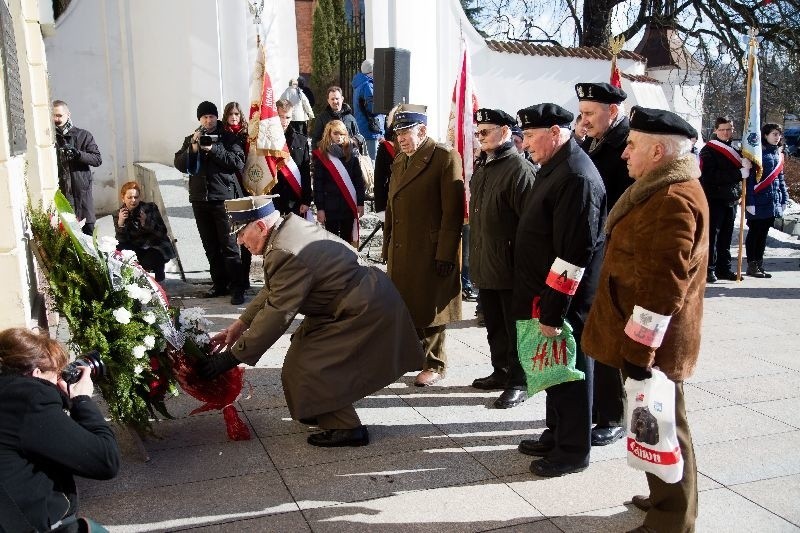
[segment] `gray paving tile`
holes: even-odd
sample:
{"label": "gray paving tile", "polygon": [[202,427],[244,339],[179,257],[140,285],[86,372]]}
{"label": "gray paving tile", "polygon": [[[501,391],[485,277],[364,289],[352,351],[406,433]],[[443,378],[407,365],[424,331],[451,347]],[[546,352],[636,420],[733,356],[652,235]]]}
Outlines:
{"label": "gray paving tile", "polygon": [[695,529],[700,532],[750,533],[754,531],[763,532],[795,532],[799,529],[789,522],[730,490],[723,488],[700,493],[698,503],[699,511]]}
{"label": "gray paving tile", "polygon": [[262,441],[277,468],[285,469],[336,462],[358,460],[367,457],[386,455],[402,452],[435,448],[451,447],[455,444],[447,438],[431,438],[444,435],[438,429],[429,424],[410,425],[390,423],[386,425],[373,424],[369,426],[370,444],[364,447],[320,448],[307,444],[305,435],[297,434],[263,438]]}
{"label": "gray paving tile", "polygon": [[689,383],[684,383],[684,397],[687,413],[697,411],[731,405],[732,401],[723,397],[713,394],[701,389],[696,386]]}
{"label": "gray paving tile", "polygon": [[[293,435],[312,431],[310,427],[291,419],[287,406],[274,408],[248,411],[246,415],[252,426],[255,431],[254,436],[262,439],[284,435]],[[320,430],[314,429],[315,432]]]}
{"label": "gray paving tile", "polygon": [[148,463],[124,460],[119,473],[114,480],[106,482],[80,479],[78,481],[82,497],[89,497],[112,494],[122,494],[152,488],[196,481],[216,479],[270,471],[274,470],[267,454],[259,440],[254,438],[248,441],[228,442],[151,451]]}
{"label": "gray paving tile", "polygon": [[271,515],[265,517],[241,520],[215,525],[193,528],[189,531],[196,532],[231,532],[229,531],[258,533],[265,532],[289,532],[296,533],[312,531],[308,525],[302,513],[298,511]]}
{"label": "gray paving tile", "polygon": [[562,531],[559,527],[555,526],[551,520],[541,520],[536,522],[521,524],[518,525],[487,530],[493,533],[561,533]]}
{"label": "gray paving tile", "polygon": [[741,439],[755,436],[782,433],[797,429],[739,405],[733,405],[694,412],[688,416],[689,424],[695,446],[715,442]]}
{"label": "gray paving tile", "polygon": [[[228,441],[228,437],[224,418],[221,411],[216,410],[185,417],[180,419],[162,421],[153,424],[154,437],[146,437],[143,441],[145,448],[150,451],[172,448],[177,448],[207,444],[223,444]],[[240,418],[250,429],[252,435],[252,428],[248,425],[246,417],[240,412]]]}
{"label": "gray paving tile", "polygon": [[586,471],[557,478],[540,478],[531,474],[501,478],[516,492],[533,505],[547,517],[553,517],[573,514],[619,506],[636,494],[647,494],[647,482],[644,474],[627,466],[625,458],[592,463]]}
{"label": "gray paving tile", "polygon": [[[173,531],[181,528],[207,525],[217,522],[225,522],[263,517],[267,515],[286,514],[299,509],[276,472],[255,474],[152,488],[127,493],[124,498],[115,495],[81,499],[81,512],[115,531]],[[224,494],[237,494],[235,499],[223,498]]]}
{"label": "gray paving tile", "polygon": [[[757,347],[753,347],[750,354],[752,356],[795,371],[800,371],[800,357],[798,357],[798,348],[800,345],[800,334],[787,334],[770,339],[769,343]],[[781,323],[791,323],[800,322],[796,320],[788,320],[784,317],[782,317]],[[795,327],[800,327],[797,323]]]}
{"label": "gray paving tile", "polygon": [[711,345],[702,349],[700,354],[695,372],[686,382],[690,383],[697,383],[720,380],[781,373],[785,372],[786,368],[747,355],[746,342],[716,342]]}
{"label": "gray paving tile", "polygon": [[754,437],[745,439],[695,446],[698,470],[712,479],[727,486],[800,473],[800,456],[796,453],[800,445],[800,431],[775,435]]}
{"label": "gray paving tile", "polygon": [[534,529],[543,518],[539,512],[504,484],[496,482],[482,482],[474,484],[395,493],[385,497],[364,501],[308,510],[304,513],[315,532],[370,532],[374,531],[389,532],[449,532],[482,531],[525,525],[527,531],[543,531],[547,529]]}
{"label": "gray paving tile", "polygon": [[733,486],[731,490],[796,525],[800,527],[800,506],[798,502],[800,498],[800,475],[790,475],[792,476],[781,477]]}
{"label": "gray paving tile", "polygon": [[798,382],[800,375],[796,372],[783,372],[783,373],[711,382],[700,383],[696,385],[703,390],[741,404],[756,402],[800,397],[800,388]]}
{"label": "gray paving tile", "polygon": [[551,517],[551,521],[566,533],[582,533],[590,531],[595,532],[628,531],[643,524],[645,514],[631,505],[622,505],[608,508],[589,511],[568,516]]}
{"label": "gray paving tile", "polygon": [[290,492],[302,510],[328,506],[338,503],[357,502],[385,497],[404,491],[450,487],[495,478],[492,474],[461,450],[446,454],[435,454],[424,451],[388,454],[380,456],[356,458],[346,461],[281,470],[281,474]]}
{"label": "gray paving tile", "polygon": [[746,407],[789,425],[800,430],[800,397],[770,401],[746,404]]}

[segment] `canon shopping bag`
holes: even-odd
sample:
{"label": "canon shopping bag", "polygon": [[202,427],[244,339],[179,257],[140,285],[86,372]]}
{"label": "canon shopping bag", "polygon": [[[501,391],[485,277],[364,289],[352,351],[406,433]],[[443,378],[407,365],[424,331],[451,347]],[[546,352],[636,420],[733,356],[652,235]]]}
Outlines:
{"label": "canon shopping bag", "polygon": [[572,328],[568,322],[564,321],[561,335],[554,337],[545,337],[541,332],[538,318],[517,321],[517,342],[518,356],[526,375],[529,396],[547,388],[564,382],[582,380],[585,376],[583,372],[575,368],[576,354],[576,343]]}
{"label": "canon shopping bag", "polygon": [[627,395],[626,406],[627,441],[627,459],[629,466],[654,474],[668,483],[676,483],[682,479],[684,462],[677,438],[675,416],[675,384],[671,381],[658,368],[652,368],[652,377],[642,381],[627,379],[625,385]]}

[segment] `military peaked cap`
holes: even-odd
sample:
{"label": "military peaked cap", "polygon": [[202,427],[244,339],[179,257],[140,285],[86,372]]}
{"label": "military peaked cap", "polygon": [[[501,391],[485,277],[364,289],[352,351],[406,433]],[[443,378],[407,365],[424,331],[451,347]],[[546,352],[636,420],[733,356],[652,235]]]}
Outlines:
{"label": "military peaked cap", "polygon": [[672,112],[664,110],[646,108],[638,106],[634,106],[631,111],[630,118],[630,126],[631,130],[654,134],[661,134],[680,135],[688,138],[697,137],[697,132],[688,122],[676,114]]}
{"label": "military peaked cap", "polygon": [[401,104],[395,113],[392,123],[392,128],[396,131],[408,128],[420,124],[427,125],[427,106],[411,104]]}
{"label": "military peaked cap", "polygon": [[520,129],[550,128],[553,125],[569,129],[574,116],[574,114],[555,104],[550,103],[546,103],[528,107],[520,110],[517,113]]}
{"label": "military peaked cap", "polygon": [[251,196],[235,199],[225,200],[224,205],[230,221],[231,229],[231,234],[236,234],[249,223],[263,218],[276,211],[272,198],[280,195],[261,195],[259,196]]}
{"label": "military peaked cap", "polygon": [[621,89],[606,83],[580,83],[575,85],[575,90],[579,101],[594,101],[607,104],[619,104],[626,100],[627,96],[626,92]]}

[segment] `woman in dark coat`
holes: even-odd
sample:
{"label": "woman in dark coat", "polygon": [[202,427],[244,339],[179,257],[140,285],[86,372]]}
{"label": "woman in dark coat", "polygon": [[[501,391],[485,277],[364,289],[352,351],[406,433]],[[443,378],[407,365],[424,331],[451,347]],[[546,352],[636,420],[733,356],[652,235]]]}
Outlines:
{"label": "woman in dark coat", "polygon": [[354,246],[358,246],[358,218],[363,215],[365,190],[364,181],[359,162],[359,152],[352,142],[344,123],[338,120],[333,120],[326,125],[318,148],[313,151],[314,200],[317,208],[317,220],[325,226],[326,230],[338,236]]}
{"label": "woman in dark coat", "polygon": [[79,530],[75,515],[78,509],[78,499],[73,475],[94,479],[111,479],[117,474],[120,460],[115,436],[92,399],[93,386],[87,366],[77,383],[68,386],[59,375],[67,362],[67,354],[61,345],[44,334],[36,333],[24,328],[11,328],[0,332],[0,531],[48,531],[71,532]]}
{"label": "woman in dark coat", "polygon": [[[232,135],[236,144],[242,148],[246,159],[248,151],[248,124],[239,102],[231,101],[224,108],[222,120],[224,131]],[[250,288],[250,279],[249,275],[251,266],[252,256],[245,246],[240,246],[240,250],[242,271],[242,285],[245,290]],[[237,172],[236,175],[243,194],[249,194],[245,187],[242,172]]]}
{"label": "woman in dark coat", "polygon": [[760,181],[756,183],[756,167],[752,168],[747,180],[747,189],[745,201],[748,232],[745,241],[748,265],[746,275],[759,278],[772,278],[763,268],[763,257],[769,228],[773,226],[775,218],[782,216],[789,198],[783,171],[784,158],[783,154],[782,127],[774,122],[762,125],[761,132],[763,173]]}
{"label": "woman in dark coat", "polygon": [[162,282],[165,277],[164,266],[168,261],[176,256],[174,249],[158,207],[155,203],[141,201],[141,189],[139,184],[135,182],[127,182],[121,188],[121,198],[123,203],[114,219],[115,232],[118,243],[117,248],[121,250],[125,249],[136,252],[138,262],[146,271],[153,271],[156,282]]}

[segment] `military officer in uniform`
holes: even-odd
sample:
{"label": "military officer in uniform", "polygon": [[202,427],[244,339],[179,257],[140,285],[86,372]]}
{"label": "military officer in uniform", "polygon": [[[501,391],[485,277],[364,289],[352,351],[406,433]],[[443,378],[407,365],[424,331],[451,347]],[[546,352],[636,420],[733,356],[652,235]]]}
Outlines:
{"label": "military officer in uniform", "polygon": [[[518,110],[518,119],[525,136],[525,144],[533,160],[542,165],[538,172],[524,212],[519,222],[515,245],[514,266],[513,313],[516,320],[524,320],[538,314],[542,334],[548,337],[558,336],[566,319],[572,325],[576,342],[579,346],[585,318],[591,305],[603,256],[604,237],[603,226],[606,216],[606,195],[602,180],[590,158],[575,141],[570,130],[573,114],[557,105],[546,103]],[[555,477],[583,470],[589,465],[591,421],[593,361],[577,348],[576,367],[585,373],[585,380],[566,382],[546,389],[547,428],[537,440],[522,440],[519,446],[520,452],[542,458],[531,463],[531,471],[538,476]],[[569,282],[560,282],[564,275]]]}
{"label": "military officer in uniform", "polygon": [[460,245],[465,203],[464,184],[460,161],[455,151],[445,145],[437,143],[427,135],[427,118],[424,106],[403,104],[395,113],[393,127],[400,150],[392,165],[384,227],[383,257],[388,263],[387,271],[408,306],[425,354],[425,365],[415,380],[416,386],[429,386],[443,379],[446,370],[445,331],[447,323],[461,319]]}
{"label": "military officer in uniform", "polygon": [[512,408],[527,400],[527,386],[524,372],[518,358],[516,346],[516,324],[511,311],[514,268],[514,242],[518,223],[524,212],[535,175],[533,165],[519,154],[512,140],[512,126],[516,126],[516,119],[500,109],[480,109],[474,114],[477,125],[476,133],[482,149],[470,182],[470,263],[471,276],[477,286],[484,316],[493,369],[490,375],[473,381],[472,387],[488,390],[503,389],[502,395],[493,403],[496,408]]}
{"label": "military officer in uniform", "polygon": [[297,313],[306,316],[293,335],[284,363],[281,377],[288,408],[292,418],[318,426],[325,431],[310,434],[308,444],[324,447],[368,445],[369,437],[352,404],[395,381],[406,372],[419,368],[423,360],[422,351],[406,306],[391,281],[378,268],[360,265],[356,251],[345,242],[317,225],[291,213],[281,216],[268,195],[226,201],[225,206],[238,241],[253,253],[263,255],[265,286],[236,321],[212,338],[211,347],[222,353],[208,359],[201,368],[202,376],[213,377],[243,362],[254,366],[265,352],[290,326]]}

